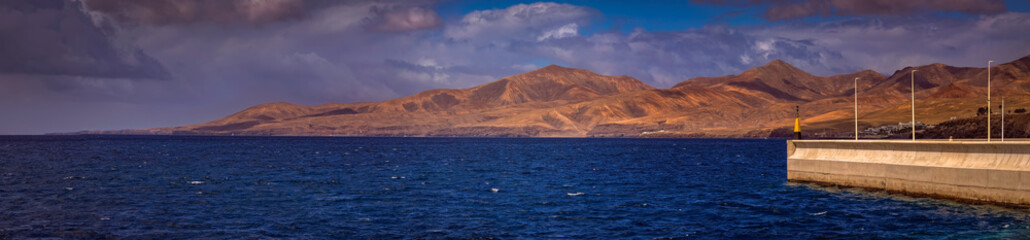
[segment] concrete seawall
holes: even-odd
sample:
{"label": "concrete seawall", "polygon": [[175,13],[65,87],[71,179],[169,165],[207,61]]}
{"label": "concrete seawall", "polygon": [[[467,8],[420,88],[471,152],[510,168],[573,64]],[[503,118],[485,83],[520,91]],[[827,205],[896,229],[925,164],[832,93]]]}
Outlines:
{"label": "concrete seawall", "polygon": [[787,142],[787,159],[788,181],[797,182],[811,182],[823,184],[877,189],[920,196],[930,196],[968,201],[983,202],[1030,207],[1030,142],[1022,141],[999,142],[862,140],[796,140]]}

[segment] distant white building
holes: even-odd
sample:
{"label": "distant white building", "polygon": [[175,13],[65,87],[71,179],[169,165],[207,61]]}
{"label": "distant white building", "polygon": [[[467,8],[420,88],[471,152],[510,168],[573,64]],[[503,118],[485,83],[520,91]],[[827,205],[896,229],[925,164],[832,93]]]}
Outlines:
{"label": "distant white building", "polygon": [[[900,122],[896,125],[885,125],[879,127],[869,128],[861,132],[862,134],[871,135],[889,135],[905,129],[910,129],[912,124],[908,122]],[[932,126],[928,126],[921,122],[915,122],[916,127],[917,129],[922,128],[932,128]]]}

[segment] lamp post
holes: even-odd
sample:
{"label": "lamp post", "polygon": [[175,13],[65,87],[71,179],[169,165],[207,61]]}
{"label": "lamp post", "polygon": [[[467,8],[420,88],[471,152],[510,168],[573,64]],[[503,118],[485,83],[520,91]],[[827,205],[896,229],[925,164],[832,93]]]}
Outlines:
{"label": "lamp post", "polygon": [[1001,99],[1001,141],[1004,142],[1005,138],[1005,121],[1004,119],[1006,111],[1005,112],[1004,103],[1004,94]]}
{"label": "lamp post", "polygon": [[991,86],[990,75],[991,77],[990,70],[991,66],[990,66],[993,61],[994,60],[989,60],[987,65],[987,122],[987,142],[991,141],[991,105]]}
{"label": "lamp post", "polygon": [[855,88],[854,92],[855,102],[855,140],[859,140],[858,121],[858,105],[857,90],[858,84],[857,86],[858,77],[854,78]]}
{"label": "lamp post", "polygon": [[911,78],[911,90],[911,118],[912,136],[912,140],[914,141],[916,140],[915,125],[915,118],[914,111],[915,107],[914,90],[914,73],[919,70],[911,70],[910,74]]}

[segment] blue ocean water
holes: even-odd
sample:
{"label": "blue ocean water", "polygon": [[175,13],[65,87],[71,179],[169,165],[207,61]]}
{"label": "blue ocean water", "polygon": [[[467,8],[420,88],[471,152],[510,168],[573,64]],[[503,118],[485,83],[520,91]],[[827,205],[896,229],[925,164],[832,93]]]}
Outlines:
{"label": "blue ocean water", "polygon": [[597,239],[710,239],[739,238],[750,239],[873,238],[898,239],[979,238],[1030,239],[1030,211],[985,205],[973,205],[858,190],[786,183],[784,142],[780,140],[690,139],[589,139],[241,137],[39,136],[0,136],[0,239],[44,238],[185,239],[207,238],[398,239],[515,239],[534,238]]}

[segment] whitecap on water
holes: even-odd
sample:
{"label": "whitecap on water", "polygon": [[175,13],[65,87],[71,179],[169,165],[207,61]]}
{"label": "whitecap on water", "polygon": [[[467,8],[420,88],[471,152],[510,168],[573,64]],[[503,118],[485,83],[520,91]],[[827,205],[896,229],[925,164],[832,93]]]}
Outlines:
{"label": "whitecap on water", "polygon": [[190,181],[189,184],[197,185],[204,184],[204,182],[202,181]]}
{"label": "whitecap on water", "polygon": [[567,193],[568,196],[579,196],[585,194],[582,192],[577,192],[573,193]]}

